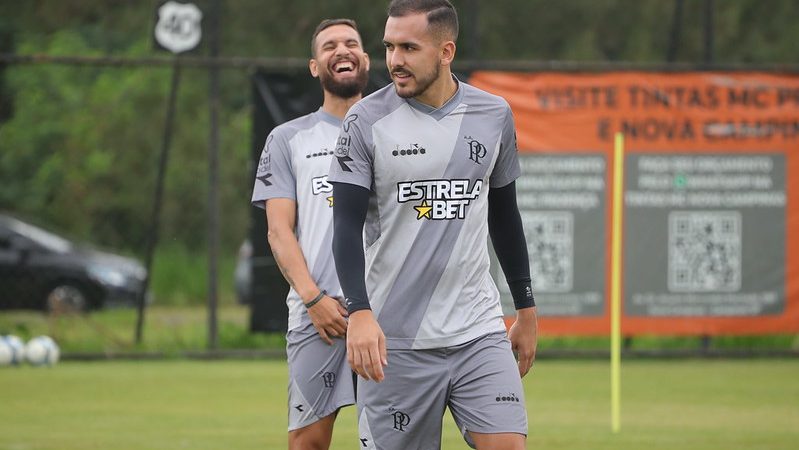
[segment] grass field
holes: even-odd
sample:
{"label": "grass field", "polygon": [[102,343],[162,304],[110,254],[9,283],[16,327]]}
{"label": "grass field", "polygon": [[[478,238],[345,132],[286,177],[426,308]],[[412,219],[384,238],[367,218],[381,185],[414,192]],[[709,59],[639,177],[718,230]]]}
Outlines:
{"label": "grass field", "polygon": [[[286,365],[281,361],[207,361],[167,360],[163,361],[65,362],[53,368],[15,367],[0,368],[0,449],[16,450],[165,449],[285,449]],[[609,371],[605,361],[538,361],[533,374],[525,379],[531,430],[528,449],[620,450],[729,449],[781,450],[796,449],[799,437],[799,359],[707,360],[688,359],[663,361],[647,360],[624,361],[622,372],[622,432],[614,436],[609,430]],[[354,407],[342,411],[334,439],[333,449],[358,449]],[[444,450],[467,449],[447,413],[444,428]]]}
{"label": "grass field", "polygon": [[[41,334],[49,335],[57,341],[63,352],[68,354],[91,353],[100,355],[134,353],[153,353],[176,355],[192,351],[201,351],[207,348],[207,312],[203,306],[174,306],[154,305],[147,309],[143,343],[136,345],[133,341],[136,319],[136,309],[108,309],[85,314],[50,316],[34,311],[0,311],[0,334],[14,334],[26,340]],[[282,333],[249,333],[249,307],[227,303],[218,309],[219,349],[281,350],[285,349],[285,340]],[[713,338],[711,350],[722,351],[747,351],[753,354],[781,351],[799,351],[799,335],[769,335],[765,336],[718,336]],[[584,350],[608,352],[609,337],[563,336],[545,336],[539,336],[538,349],[543,352]],[[701,344],[700,336],[673,337],[663,336],[636,336],[630,345],[630,350],[657,351],[681,351],[699,353]]]}

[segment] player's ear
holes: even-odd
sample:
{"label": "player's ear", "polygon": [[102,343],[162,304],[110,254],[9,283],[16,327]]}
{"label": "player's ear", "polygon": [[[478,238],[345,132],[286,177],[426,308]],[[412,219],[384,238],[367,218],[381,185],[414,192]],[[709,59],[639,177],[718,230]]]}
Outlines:
{"label": "player's ear", "polygon": [[318,78],[319,74],[318,66],[318,62],[314,59],[310,59],[309,62],[309,70],[311,74],[314,78]]}
{"label": "player's ear", "polygon": [[440,54],[441,60],[440,62],[442,66],[446,66],[451,65],[454,59],[456,51],[456,46],[454,41],[449,40],[442,43],[441,50]]}
{"label": "player's ear", "polygon": [[365,67],[368,72],[370,68],[370,59],[368,54],[364,52],[364,55]]}

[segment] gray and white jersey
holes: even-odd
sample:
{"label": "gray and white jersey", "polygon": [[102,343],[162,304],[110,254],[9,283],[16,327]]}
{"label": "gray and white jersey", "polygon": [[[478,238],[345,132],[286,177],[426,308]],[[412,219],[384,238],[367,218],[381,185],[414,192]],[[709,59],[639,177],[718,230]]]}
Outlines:
{"label": "gray and white jersey", "polygon": [[[342,121],[320,109],[315,112],[282,124],[273,129],[267,138],[257,169],[252,198],[253,205],[264,209],[264,201],[271,198],[288,198],[296,201],[297,206],[296,235],[313,280],[332,297],[343,298],[332,255],[332,187],[327,180],[335,142]],[[298,293],[291,288],[287,297],[287,303],[289,311],[288,331],[311,322]]]}
{"label": "gray and white jersey", "polygon": [[461,344],[486,334],[504,330],[498,291],[490,275],[487,242],[488,187],[502,187],[514,181],[520,174],[512,113],[505,100],[458,81],[458,92],[445,105],[435,110],[412,99],[399,98],[392,84],[363,99],[352,107],[344,120],[336,146],[336,158],[331,166],[329,180],[361,186],[372,191],[364,230],[367,291],[372,309],[385,335],[389,349],[424,349],[446,347]]}

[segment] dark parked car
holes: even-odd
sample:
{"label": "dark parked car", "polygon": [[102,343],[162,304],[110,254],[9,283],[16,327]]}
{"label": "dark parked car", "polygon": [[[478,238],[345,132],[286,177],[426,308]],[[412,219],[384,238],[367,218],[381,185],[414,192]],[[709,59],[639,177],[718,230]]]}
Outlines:
{"label": "dark parked car", "polygon": [[70,241],[58,235],[8,215],[0,214],[0,309],[35,309],[53,311],[75,310],[82,311],[117,305],[135,305],[143,289],[146,270],[139,262],[133,259],[96,250]]}

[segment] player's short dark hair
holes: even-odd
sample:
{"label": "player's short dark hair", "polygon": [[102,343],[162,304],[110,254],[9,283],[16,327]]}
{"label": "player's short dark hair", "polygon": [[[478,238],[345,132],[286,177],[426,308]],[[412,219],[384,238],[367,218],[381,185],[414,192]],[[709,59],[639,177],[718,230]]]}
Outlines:
{"label": "player's short dark hair", "polygon": [[388,17],[402,17],[410,14],[425,13],[428,20],[428,26],[436,33],[443,37],[456,41],[458,36],[459,30],[457,11],[453,5],[447,0],[392,0],[388,8]]}
{"label": "player's short dark hair", "polygon": [[321,21],[317,26],[312,36],[311,41],[311,53],[312,57],[316,57],[316,40],[319,34],[324,30],[332,26],[337,25],[344,25],[348,26],[352,28],[357,32],[360,38],[360,33],[354,20],[346,18],[339,18],[335,19],[326,19]]}

